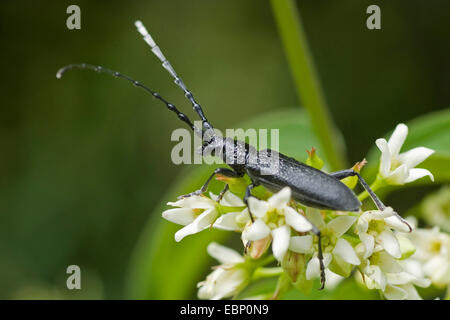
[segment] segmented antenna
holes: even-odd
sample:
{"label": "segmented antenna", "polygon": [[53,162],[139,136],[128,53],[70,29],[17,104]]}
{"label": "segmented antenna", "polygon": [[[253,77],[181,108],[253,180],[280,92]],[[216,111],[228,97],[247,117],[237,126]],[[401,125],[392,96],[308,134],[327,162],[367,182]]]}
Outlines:
{"label": "segmented antenna", "polygon": [[93,70],[97,72],[105,73],[117,78],[121,78],[130,82],[135,86],[143,89],[157,99],[161,101],[166,105],[169,110],[174,112],[178,117],[179,119],[188,124],[191,129],[197,134],[202,135],[202,131],[193,124],[187,116],[179,111],[176,106],[166,100],[158,93],[145,86],[139,82],[126,75],[120,73],[100,66],[96,66],[88,64],[73,64],[65,66],[59,69],[56,74],[56,78],[61,79],[63,74],[67,71],[74,68],[84,69],[88,69]]}
{"label": "segmented antenna", "polygon": [[138,31],[143,37],[144,41],[150,46],[151,50],[155,55],[162,63],[162,65],[169,73],[174,79],[175,84],[181,88],[184,92],[186,97],[191,103],[195,111],[200,117],[202,121],[203,125],[205,129],[212,129],[212,126],[206,118],[201,107],[195,100],[191,91],[188,90],[182,79],[178,76],[176,72],[164,55],[159,47],[155,42],[141,21],[135,21],[135,25]]}

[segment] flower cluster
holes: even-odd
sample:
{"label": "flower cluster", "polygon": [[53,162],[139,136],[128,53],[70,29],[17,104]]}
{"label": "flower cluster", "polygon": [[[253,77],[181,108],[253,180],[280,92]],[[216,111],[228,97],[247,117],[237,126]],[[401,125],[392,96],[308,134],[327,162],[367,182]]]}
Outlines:
{"label": "flower cluster", "polygon": [[[409,260],[410,260],[411,268],[415,267],[416,270],[420,270],[424,276],[430,279],[431,283],[437,287],[444,288],[448,288],[450,285],[450,235],[446,233],[441,232],[437,226],[429,229],[421,228],[417,228],[414,233],[408,235],[408,239],[412,242],[416,250]],[[417,224],[415,220],[411,219],[413,224]]]}
{"label": "flower cluster", "polygon": [[[312,287],[314,280],[326,276],[328,289],[332,278],[334,284],[355,274],[362,284],[371,289],[377,289],[386,299],[421,299],[415,287],[427,287],[431,283],[442,286],[448,286],[450,282],[450,237],[434,229],[412,231],[411,225],[402,218],[390,207],[381,207],[377,210],[350,212],[323,210],[306,207],[294,201],[289,187],[285,187],[276,193],[259,198],[249,197],[246,205],[237,194],[227,191],[220,197],[211,193],[208,197],[204,195],[193,195],[168,204],[176,208],[164,211],[162,215],[166,220],[185,226],[175,233],[175,240],[180,241],[185,237],[209,228],[240,232],[245,255],[212,242],[206,251],[220,263],[199,285],[198,297],[202,299],[219,299],[239,296],[249,283],[263,277],[279,276],[277,289],[263,296],[275,298],[288,289],[294,287],[305,292]],[[374,191],[386,185],[396,185],[408,183],[425,176],[434,177],[428,170],[414,168],[433,153],[431,149],[419,147],[400,154],[400,149],[406,137],[408,128],[400,123],[388,141],[379,138],[375,143],[381,151],[380,165],[377,177],[371,187]],[[312,150],[309,154],[308,165],[323,163]],[[365,162],[354,167],[359,171]],[[358,197],[362,200],[368,195],[363,193]],[[353,189],[354,184],[343,181]]]}
{"label": "flower cluster", "polygon": [[416,272],[412,269],[408,268],[409,262],[407,258],[414,252],[414,247],[403,237],[398,235],[398,233],[408,232],[409,228],[395,216],[392,208],[389,207],[382,211],[367,211],[361,214],[357,223],[357,232],[361,242],[356,249],[362,262],[358,268],[361,273],[363,281],[370,289],[379,289],[387,299],[416,299],[420,298],[414,286],[425,287],[430,286],[430,281],[424,278],[420,272]]}

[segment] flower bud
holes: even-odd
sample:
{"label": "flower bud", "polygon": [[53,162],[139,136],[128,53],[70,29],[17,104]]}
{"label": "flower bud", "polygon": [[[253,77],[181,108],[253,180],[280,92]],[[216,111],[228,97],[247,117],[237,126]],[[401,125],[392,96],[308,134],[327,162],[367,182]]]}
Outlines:
{"label": "flower bud", "polygon": [[[341,181],[351,189],[355,188],[355,187],[358,182],[358,178],[355,174],[355,176],[348,177],[341,180]],[[364,165],[367,164],[366,158],[365,160],[364,158],[361,162],[357,162],[352,168],[355,172],[360,173],[361,170]]]}
{"label": "flower bud", "polygon": [[310,166],[319,170],[323,167],[324,163],[324,161],[317,156],[316,150],[313,146],[310,152],[309,150],[305,151],[308,153],[308,157],[305,163]]}
{"label": "flower bud", "polygon": [[247,255],[248,255],[253,259],[258,259],[266,252],[270,245],[272,240],[272,236],[269,236],[260,240],[252,241],[248,244],[249,242],[244,240],[244,245],[247,249],[246,250]]}
{"label": "flower bud", "polygon": [[299,275],[299,273],[301,273],[305,271],[305,266],[306,262],[305,259],[304,254],[297,253],[292,251],[288,251],[285,255],[283,260],[282,261],[281,265],[284,270],[289,277],[292,282],[294,283],[296,282]]}

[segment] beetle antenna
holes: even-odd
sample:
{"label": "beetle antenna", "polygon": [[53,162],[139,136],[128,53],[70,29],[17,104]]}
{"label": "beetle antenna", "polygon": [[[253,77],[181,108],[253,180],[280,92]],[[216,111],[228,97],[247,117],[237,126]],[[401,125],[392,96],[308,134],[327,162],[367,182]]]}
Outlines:
{"label": "beetle antenna", "polygon": [[118,72],[105,68],[101,66],[96,66],[88,64],[73,64],[65,66],[59,69],[56,74],[56,78],[60,79],[65,72],[71,69],[77,68],[82,69],[89,69],[98,72],[105,73],[111,75],[116,78],[121,78],[130,82],[135,86],[141,88],[150,94],[157,99],[163,102],[169,110],[174,112],[178,117],[179,119],[188,124],[191,129],[196,133],[201,135],[202,131],[193,124],[187,116],[179,111],[176,106],[166,100],[158,93],[154,91],[128,76]]}
{"label": "beetle antenna", "polygon": [[135,21],[135,25],[138,31],[143,37],[144,41],[150,46],[151,50],[155,55],[162,63],[162,65],[169,73],[174,79],[175,84],[183,90],[186,98],[190,101],[194,110],[198,114],[202,121],[203,125],[205,129],[209,130],[213,128],[212,126],[206,118],[200,105],[196,101],[192,93],[186,86],[182,80],[178,75],[170,63],[166,58],[159,47],[155,42],[141,21]]}

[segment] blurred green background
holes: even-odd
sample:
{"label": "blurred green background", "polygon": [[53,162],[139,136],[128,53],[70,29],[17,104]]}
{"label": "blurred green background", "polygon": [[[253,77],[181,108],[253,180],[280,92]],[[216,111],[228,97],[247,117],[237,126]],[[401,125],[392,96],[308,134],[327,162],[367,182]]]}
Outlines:
{"label": "blurred green background", "polygon": [[[1,59],[0,168],[0,298],[127,298],[129,263],[140,235],[150,215],[183,170],[189,172],[189,166],[176,166],[170,161],[171,131],[183,125],[156,101],[122,81],[87,71],[71,71],[60,82],[54,77],[58,68],[66,64],[83,62],[102,65],[128,74],[148,85],[193,117],[193,112],[181,93],[148,49],[133,25],[134,19],[142,20],[204,108],[210,121],[220,129],[230,128],[266,112],[300,105],[268,2],[228,0],[164,1],[22,1],[3,1],[0,10]],[[450,2],[446,1],[297,1],[305,30],[330,110],[346,141],[349,164],[361,160],[377,138],[382,136],[396,125],[432,111],[448,108],[450,67],[448,33],[450,26]],[[83,291],[66,290],[66,267],[72,264],[81,266]],[[371,31],[366,28],[366,7],[378,3],[382,13],[382,30]],[[81,30],[67,30],[66,25],[66,7],[75,3],[81,7]]]}

